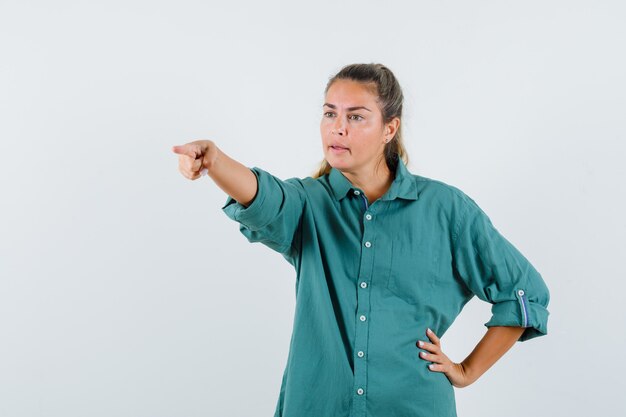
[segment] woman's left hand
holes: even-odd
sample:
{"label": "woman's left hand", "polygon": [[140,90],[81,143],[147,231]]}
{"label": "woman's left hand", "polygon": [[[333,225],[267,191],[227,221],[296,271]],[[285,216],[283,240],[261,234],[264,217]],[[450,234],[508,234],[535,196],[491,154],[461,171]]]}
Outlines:
{"label": "woman's left hand", "polygon": [[428,329],[426,333],[432,343],[421,341],[415,342],[418,347],[429,352],[419,352],[419,356],[423,359],[434,363],[429,365],[430,371],[443,372],[454,387],[461,388],[468,386],[473,382],[468,376],[465,369],[461,363],[456,363],[451,360],[442,352],[440,340],[432,330]]}

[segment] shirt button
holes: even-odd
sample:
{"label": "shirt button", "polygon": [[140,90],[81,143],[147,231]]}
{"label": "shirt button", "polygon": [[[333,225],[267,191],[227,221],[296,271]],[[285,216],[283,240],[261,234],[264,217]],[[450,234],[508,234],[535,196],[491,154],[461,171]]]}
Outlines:
{"label": "shirt button", "polygon": [[371,214],[367,213],[369,214],[365,214],[367,215],[365,216],[367,220],[371,220],[372,218]]}
{"label": "shirt button", "polygon": [[518,292],[519,295],[522,296],[524,295],[524,291],[520,289]]}
{"label": "shirt button", "polygon": [[357,353],[358,357],[362,357],[364,356],[364,352],[362,351],[360,351]]}
{"label": "shirt button", "polygon": [[364,391],[362,388],[358,388],[360,389],[357,389],[357,394],[359,395],[363,395]]}
{"label": "shirt button", "polygon": [[360,195],[360,191],[358,190],[354,190],[354,194],[356,195]]}
{"label": "shirt button", "polygon": [[360,286],[362,287],[360,288],[365,288],[367,287],[367,283],[365,282],[361,282]]}
{"label": "shirt button", "polygon": [[367,318],[363,315],[361,315],[360,318],[361,321],[365,321],[366,319]]}
{"label": "shirt button", "polygon": [[365,241],[365,245],[367,248],[371,247],[371,244],[368,240],[366,243]]}

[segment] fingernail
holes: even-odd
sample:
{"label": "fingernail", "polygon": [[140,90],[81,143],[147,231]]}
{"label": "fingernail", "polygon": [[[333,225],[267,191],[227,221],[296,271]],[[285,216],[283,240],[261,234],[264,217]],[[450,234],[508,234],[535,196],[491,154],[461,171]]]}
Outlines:
{"label": "fingernail", "polygon": [[423,355],[421,356],[427,356],[427,353],[425,352],[419,352]]}
{"label": "fingernail", "polygon": [[429,333],[433,333],[432,332],[430,328],[427,328],[427,332]]}
{"label": "fingernail", "polygon": [[418,343],[420,347],[423,346],[424,342],[423,344],[423,341],[419,341]]}
{"label": "fingernail", "polygon": [[432,364],[428,366],[430,367],[428,368],[433,369],[434,368],[434,364]]}

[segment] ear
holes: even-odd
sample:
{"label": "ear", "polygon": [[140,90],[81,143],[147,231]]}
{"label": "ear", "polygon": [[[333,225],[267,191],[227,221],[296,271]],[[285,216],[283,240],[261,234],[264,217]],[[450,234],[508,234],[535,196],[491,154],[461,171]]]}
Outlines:
{"label": "ear", "polygon": [[394,117],[386,126],[386,133],[390,138],[394,136],[395,136],[396,133],[400,124],[400,120],[398,117]]}

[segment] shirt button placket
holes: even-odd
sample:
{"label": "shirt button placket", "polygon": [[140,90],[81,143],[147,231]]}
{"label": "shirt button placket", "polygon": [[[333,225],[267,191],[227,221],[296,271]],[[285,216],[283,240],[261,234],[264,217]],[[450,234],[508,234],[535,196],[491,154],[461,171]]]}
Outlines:
{"label": "shirt button placket", "polygon": [[354,190],[354,195],[361,198],[360,208],[364,210],[363,215],[364,219],[363,224],[363,248],[359,270],[360,284],[359,282],[360,290],[357,294],[357,309],[356,314],[357,322],[355,340],[355,350],[357,358],[354,365],[354,383],[355,395],[353,401],[353,406],[351,417],[366,417],[366,400],[365,396],[367,381],[367,364],[366,355],[368,343],[368,336],[370,299],[369,282],[371,282],[372,274],[372,261],[374,247],[373,242],[375,235],[375,231],[372,210],[371,211],[366,197],[360,190]]}

